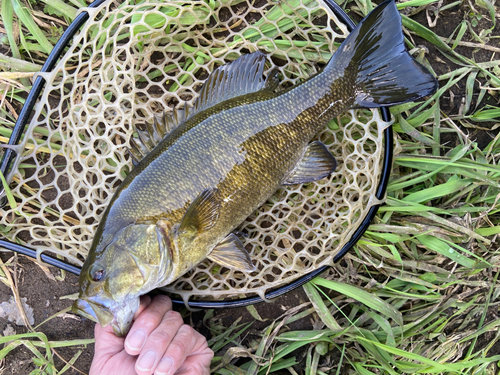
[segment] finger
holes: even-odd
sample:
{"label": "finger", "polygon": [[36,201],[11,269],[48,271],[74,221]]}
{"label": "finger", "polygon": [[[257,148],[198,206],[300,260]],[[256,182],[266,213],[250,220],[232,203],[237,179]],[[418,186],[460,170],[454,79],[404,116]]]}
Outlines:
{"label": "finger", "polygon": [[185,323],[178,331],[176,335],[168,347],[161,361],[156,368],[155,375],[173,375],[181,366],[185,361],[188,356],[197,354],[196,349],[206,347],[206,338]]}
{"label": "finger", "polygon": [[178,333],[179,329],[183,326],[184,322],[180,314],[174,311],[168,311],[164,316],[160,325],[149,335],[138,359],[136,365],[136,370],[139,375],[146,374],[151,374],[154,370],[162,357],[174,338]]}
{"label": "finger", "polygon": [[95,326],[95,353],[101,353],[104,355],[110,354],[111,355],[115,354],[123,350],[124,338],[116,336],[113,331],[111,325],[104,327],[97,323]]}
{"label": "finger", "polygon": [[205,350],[200,353],[193,355],[188,356],[184,362],[175,373],[175,375],[209,375],[210,371],[210,365],[212,360],[214,356],[214,352],[207,346]]}
{"label": "finger", "polygon": [[129,356],[124,350],[114,355],[102,356],[96,352],[93,359],[89,373],[89,375],[100,375],[104,374],[111,375],[115,374],[124,375],[136,375],[134,368],[135,362],[135,357]]}
{"label": "finger", "polygon": [[[123,350],[124,344],[124,338],[116,336],[111,325],[104,327],[97,323],[95,326],[95,350],[100,353],[113,355]],[[141,299],[141,303],[137,313],[135,314],[139,315],[151,302],[151,298],[148,296],[142,296]]]}
{"label": "finger", "polygon": [[125,340],[125,349],[129,355],[136,355],[140,353],[142,348],[143,347],[148,336],[157,328],[166,312],[172,309],[172,304],[169,297],[163,295],[159,295],[154,297],[150,304],[138,315],[131,328]]}
{"label": "finger", "polygon": [[150,305],[152,301],[151,297],[147,295],[144,295],[140,297],[140,304],[139,309],[135,312],[134,316],[134,320]]}
{"label": "finger", "polygon": [[[95,343],[94,356],[90,371],[90,375],[103,374],[102,368],[103,369],[110,363],[127,353],[123,352],[124,338],[115,335],[111,326],[110,325],[103,327],[96,323],[95,328]],[[127,363],[129,357],[131,359],[133,358],[127,355],[128,359],[126,357],[119,361],[123,365]],[[126,375],[128,372],[121,372],[122,375]]]}

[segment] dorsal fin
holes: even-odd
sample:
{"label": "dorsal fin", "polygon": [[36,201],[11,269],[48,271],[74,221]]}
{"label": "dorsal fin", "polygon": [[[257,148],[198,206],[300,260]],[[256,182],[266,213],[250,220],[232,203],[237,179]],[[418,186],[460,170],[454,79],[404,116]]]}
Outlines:
{"label": "dorsal fin", "polygon": [[130,147],[128,150],[134,166],[138,164],[161,140],[181,123],[185,121],[190,114],[190,108],[186,106],[182,108],[174,108],[173,113],[169,114],[164,113],[162,116],[154,116],[153,123],[145,123],[145,129],[141,130],[134,124],[134,130],[139,135],[136,137],[132,136],[130,139]]}
{"label": "dorsal fin", "polygon": [[263,90],[274,91],[278,85],[277,74],[277,70],[273,71],[267,78],[262,77],[266,60],[266,55],[258,51],[240,57],[232,62],[221,66],[212,72],[205,82],[196,101],[192,112],[189,117],[206,109],[229,99],[256,92]]}
{"label": "dorsal fin", "polygon": [[273,91],[278,87],[277,70],[273,70],[267,78],[262,77],[266,60],[266,55],[259,51],[240,57],[232,62],[219,67],[210,74],[203,86],[193,108],[189,108],[186,104],[183,108],[174,108],[173,113],[169,115],[165,114],[161,117],[155,116],[153,123],[145,123],[145,131],[135,127],[138,137],[131,139],[129,153],[135,166],[170,132],[186,120],[203,111],[227,100],[244,95],[261,91]]}

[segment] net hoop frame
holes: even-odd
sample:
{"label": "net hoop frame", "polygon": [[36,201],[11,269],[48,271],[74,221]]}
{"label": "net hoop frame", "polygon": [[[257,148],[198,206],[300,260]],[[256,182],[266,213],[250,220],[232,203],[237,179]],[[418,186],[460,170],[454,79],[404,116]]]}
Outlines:
{"label": "net hoop frame", "polygon": [[[75,19],[68,27],[54,47],[42,68],[40,73],[51,72],[71,40],[74,36],[90,17],[89,13],[86,9],[97,8],[107,0],[96,0],[87,7],[82,9]],[[45,78],[41,75],[37,75],[31,90],[23,106],[12,132],[8,145],[15,146],[19,144],[31,114],[45,85]],[[392,168],[393,152],[393,130],[391,124],[384,131],[384,151],[381,174],[375,196],[379,201],[384,198]],[[265,301],[260,295],[241,299],[214,301],[207,301],[199,300],[186,302],[188,306],[194,308],[224,308],[245,306]],[[348,241],[333,259],[334,262],[338,262],[356,243],[364,234],[377,212],[381,204],[375,204],[370,209],[361,223]],[[331,266],[325,265],[300,277],[294,281],[269,292],[265,296],[265,300],[270,300],[278,297],[308,282],[329,268]],[[80,268],[67,262],[42,253],[41,260],[48,264],[79,276]],[[350,33],[356,25],[340,6],[333,0],[322,0],[346,26]],[[12,251],[37,259],[37,251],[29,247],[14,243],[8,240],[0,238],[0,247]],[[7,147],[0,162],[0,170],[7,179],[9,170],[14,160],[15,151]],[[0,208],[4,207],[7,203],[5,188],[0,182]],[[382,121],[390,122],[391,118],[388,107],[380,107]],[[172,299],[172,303],[185,304],[184,300]]]}

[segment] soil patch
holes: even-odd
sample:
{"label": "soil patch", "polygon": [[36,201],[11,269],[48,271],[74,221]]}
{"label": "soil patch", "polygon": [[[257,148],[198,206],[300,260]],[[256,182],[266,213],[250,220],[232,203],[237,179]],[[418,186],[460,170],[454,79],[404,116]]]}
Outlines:
{"label": "soil patch", "polygon": [[[62,281],[56,281],[55,277],[61,277],[61,271],[53,267],[49,267],[50,274],[54,279],[45,274],[43,270],[30,259],[24,256],[17,256],[17,263],[14,267],[20,296],[27,298],[27,304],[33,308],[35,321],[34,326],[38,325],[56,313],[70,306],[74,301],[66,297],[78,292],[78,276],[67,273]],[[214,318],[224,326],[229,327],[236,319],[241,317],[240,323],[253,322],[244,339],[244,344],[260,339],[262,330],[274,320],[293,307],[308,301],[307,297],[301,287],[268,303],[259,303],[254,306],[263,321],[256,320],[245,307],[215,310]],[[44,333],[49,341],[66,341],[80,339],[92,339],[94,331],[94,322],[70,313],[64,313],[39,327],[36,331]],[[58,369],[62,368],[79,350],[83,351],[73,366],[77,369],[69,369],[65,374],[75,374],[88,373],[94,352],[94,345],[90,344],[56,349],[57,353],[62,359],[56,357],[55,362]],[[18,375],[27,374],[36,369],[31,359],[35,356],[29,349],[22,345],[15,349],[5,358],[3,375]],[[201,311],[186,314],[185,322],[191,325],[206,337],[211,338],[210,332],[202,321],[206,311]],[[309,317],[289,324],[290,329],[297,330],[305,330],[312,329],[312,323]],[[0,318],[0,332],[4,331],[10,324],[18,334],[30,332],[26,327],[16,325],[5,319]],[[12,290],[0,282],[0,303],[9,300],[12,295]],[[2,252],[0,257],[5,263],[15,255],[9,252]],[[174,305],[174,309],[178,311],[185,310],[182,305]],[[299,358],[306,353],[293,353]],[[39,348],[43,355],[44,350]]]}

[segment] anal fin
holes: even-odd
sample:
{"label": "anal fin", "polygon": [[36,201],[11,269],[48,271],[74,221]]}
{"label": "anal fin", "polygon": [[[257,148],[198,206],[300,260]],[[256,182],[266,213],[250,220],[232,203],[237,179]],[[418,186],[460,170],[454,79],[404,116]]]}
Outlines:
{"label": "anal fin", "polygon": [[335,171],[337,163],[335,159],[323,143],[319,141],[316,141],[309,144],[301,160],[297,164],[288,177],[284,181],[283,185],[289,185],[298,184],[316,181],[329,175]]}
{"label": "anal fin", "polygon": [[208,256],[209,259],[223,266],[238,270],[253,271],[257,268],[253,264],[248,253],[241,242],[235,234],[231,233],[222,241],[216,246]]}

